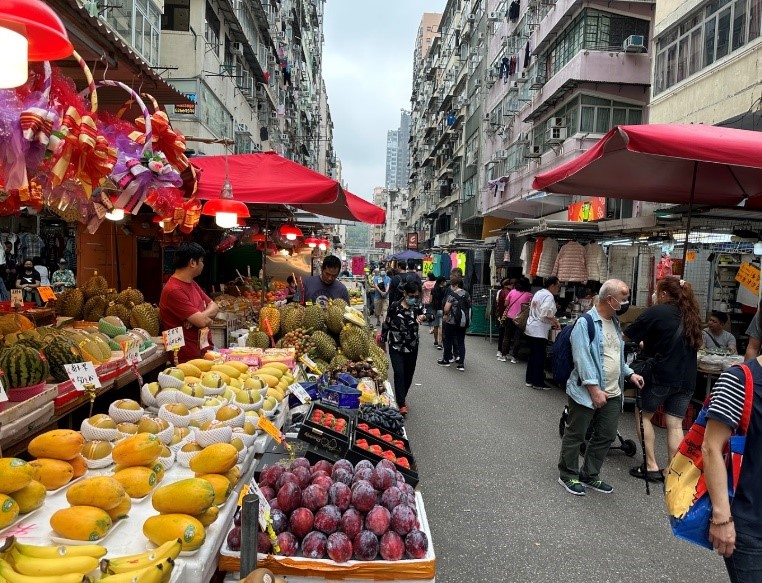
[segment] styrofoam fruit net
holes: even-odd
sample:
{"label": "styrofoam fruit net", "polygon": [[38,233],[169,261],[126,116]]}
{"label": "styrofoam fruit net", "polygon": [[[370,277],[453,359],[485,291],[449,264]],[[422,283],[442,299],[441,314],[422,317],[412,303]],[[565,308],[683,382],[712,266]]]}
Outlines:
{"label": "styrofoam fruit net", "polygon": [[206,406],[190,413],[191,421],[197,421],[199,425],[201,425],[208,421],[212,421],[215,417],[216,411],[219,407],[215,408],[207,407]]}
{"label": "styrofoam fruit net", "polygon": [[203,389],[205,394],[209,396],[222,395],[227,389],[227,385],[223,383],[223,384],[220,388],[209,387],[205,385],[200,385]]}
{"label": "styrofoam fruit net", "polygon": [[203,405],[205,401],[205,397],[197,397],[186,394],[181,391],[177,391],[176,402],[181,403],[189,407],[194,407]]}
{"label": "styrofoam fruit net", "polygon": [[159,406],[156,399],[152,393],[148,389],[148,384],[144,384],[141,388],[140,395],[141,393],[141,400],[144,406],[153,407]]}
{"label": "styrofoam fruit net", "polygon": [[233,418],[221,421],[219,422],[232,428],[235,427],[243,427],[245,416],[244,412],[242,409],[237,416]]}
{"label": "styrofoam fruit net", "polygon": [[257,436],[255,433],[251,435],[246,433],[242,430],[233,430],[232,437],[231,439],[240,438],[246,448],[249,448],[254,442]]}
{"label": "styrofoam fruit net", "polygon": [[178,402],[177,397],[179,391],[173,388],[174,389],[169,389],[163,390],[157,393],[156,398],[156,402],[158,406],[164,405],[165,404]]}
{"label": "styrofoam fruit net", "polygon": [[203,447],[206,447],[215,443],[229,443],[232,438],[232,428],[228,426],[219,426],[214,428],[205,430],[197,428],[193,429],[196,442]]}
{"label": "styrofoam fruit net", "polygon": [[91,459],[85,458],[85,465],[90,469],[100,469],[108,467],[114,464],[111,453],[108,454],[108,455],[102,458],[96,459]]}
{"label": "styrofoam fruit net", "polygon": [[156,434],[159,439],[163,444],[168,445],[172,438],[174,433],[174,425],[169,421],[169,426]]}
{"label": "styrofoam fruit net", "polygon": [[116,406],[116,402],[110,403],[108,414],[116,423],[129,422],[135,423],[140,420],[144,413],[144,409],[142,407],[138,409],[123,409]]}
{"label": "styrofoam fruit net", "polygon": [[168,445],[169,449],[176,452],[180,450],[183,446],[189,442],[194,440],[194,435],[192,431],[184,437],[177,443],[172,445]]}
{"label": "styrofoam fruit net", "polygon": [[158,462],[163,466],[166,471],[175,463],[176,457],[176,452],[170,448],[170,455],[166,457],[159,457]]}
{"label": "styrofoam fruit net", "polygon": [[264,401],[261,397],[257,402],[252,404],[248,403],[239,402],[236,396],[231,403],[245,411],[258,411],[261,407]]}
{"label": "styrofoam fruit net", "polygon": [[189,412],[187,415],[181,415],[167,409],[167,404],[160,407],[158,411],[158,417],[167,421],[177,427],[187,427],[191,420],[191,416]]}
{"label": "styrofoam fruit net", "polygon": [[112,441],[117,439],[119,435],[118,429],[114,428],[101,428],[92,426],[87,418],[82,421],[80,432],[87,441]]}
{"label": "styrofoam fruit net", "polygon": [[[181,465],[187,468],[189,468],[190,461],[197,455],[198,455],[199,451],[194,451],[190,452],[182,451],[178,449],[176,452],[176,461]],[[203,445],[198,443],[204,447]]]}
{"label": "styrofoam fruit net", "polygon": [[159,384],[163,389],[168,388],[176,388],[178,389],[184,385],[184,381],[177,378],[173,376],[160,372],[158,375],[157,380]]}

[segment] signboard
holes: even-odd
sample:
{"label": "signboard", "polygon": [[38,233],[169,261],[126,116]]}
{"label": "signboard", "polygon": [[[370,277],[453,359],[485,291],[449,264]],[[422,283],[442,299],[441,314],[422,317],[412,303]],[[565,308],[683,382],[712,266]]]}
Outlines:
{"label": "signboard", "polygon": [[51,287],[47,286],[38,286],[38,292],[43,302],[54,301],[58,298],[53,291]]}
{"label": "signboard", "polygon": [[603,197],[595,197],[570,204],[568,208],[568,220],[572,222],[588,222],[600,220],[606,218],[606,199]]}
{"label": "signboard", "polygon": [[23,290],[16,288],[10,290],[10,295],[11,307],[19,307],[19,308],[23,307]]}
{"label": "signboard", "polygon": [[177,327],[165,331],[162,333],[166,351],[178,350],[184,346],[185,346],[184,336],[182,327]]}
{"label": "signboard", "polygon": [[412,232],[407,234],[407,249],[416,250],[418,249],[418,241],[419,241],[417,232]]}
{"label": "signboard", "polygon": [[101,384],[92,362],[86,361],[81,363],[67,364],[63,364],[66,372],[77,391],[86,391],[86,385],[92,385],[96,388],[100,388]]}
{"label": "signboard", "polygon": [[391,249],[391,242],[380,241],[376,241],[378,242],[375,242],[374,247],[378,249]]}
{"label": "signboard", "polygon": [[760,282],[760,268],[757,267],[747,262],[743,262],[736,275],[735,280],[739,282],[744,287],[756,296],[759,296]]}
{"label": "signboard", "polygon": [[174,115],[196,115],[196,93],[184,93],[183,95],[187,98],[186,102],[179,103],[174,105]]}

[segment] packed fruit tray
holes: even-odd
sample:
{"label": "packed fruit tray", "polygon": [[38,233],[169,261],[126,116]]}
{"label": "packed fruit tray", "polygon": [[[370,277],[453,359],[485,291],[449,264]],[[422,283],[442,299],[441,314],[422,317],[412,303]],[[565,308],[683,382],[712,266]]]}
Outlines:
{"label": "packed fruit tray", "polygon": [[365,434],[361,431],[355,433],[355,438],[351,444],[346,456],[351,462],[356,463],[365,458],[374,464],[383,459],[393,462],[396,468],[403,476],[406,482],[415,488],[419,481],[417,466],[411,453],[396,447],[390,443],[369,434]]}
{"label": "packed fruit tray", "polygon": [[343,456],[349,447],[350,438],[352,429],[352,420],[346,413],[313,401],[308,413],[299,430],[298,439],[317,446],[339,456]]}
{"label": "packed fruit tray", "polygon": [[409,442],[404,436],[394,433],[383,427],[364,420],[358,420],[355,430],[356,438],[368,435],[390,443],[397,448],[412,454],[412,451]]}

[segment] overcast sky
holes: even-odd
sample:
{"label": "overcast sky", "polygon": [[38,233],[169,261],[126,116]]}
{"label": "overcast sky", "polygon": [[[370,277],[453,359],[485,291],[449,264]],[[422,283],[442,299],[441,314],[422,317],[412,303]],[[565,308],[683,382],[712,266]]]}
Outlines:
{"label": "overcast sky", "polygon": [[374,186],[384,186],[385,175],[386,131],[398,129],[401,109],[409,110],[412,81],[412,62],[415,39],[423,12],[442,12],[447,0],[325,0],[325,38],[323,71],[334,128],[334,146],[342,165],[342,177],[351,193],[371,200]]}

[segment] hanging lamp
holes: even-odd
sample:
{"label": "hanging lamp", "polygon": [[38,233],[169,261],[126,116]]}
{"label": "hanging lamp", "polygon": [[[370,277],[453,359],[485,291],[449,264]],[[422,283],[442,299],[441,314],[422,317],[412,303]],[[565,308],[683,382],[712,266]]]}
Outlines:
{"label": "hanging lamp", "polygon": [[309,237],[305,238],[304,243],[306,245],[311,249],[313,249],[319,245],[320,239],[316,238],[313,232]]}
{"label": "hanging lamp", "polygon": [[239,218],[247,218],[251,216],[247,207],[243,202],[234,200],[233,195],[233,189],[228,177],[228,148],[225,144],[225,179],[218,199],[212,199],[207,201],[202,208],[202,215],[215,216],[215,223],[222,228],[232,228],[239,225]]}
{"label": "hanging lamp", "polygon": [[327,239],[320,239],[318,243],[318,246],[319,250],[324,251],[327,249],[330,243]]}
{"label": "hanging lamp", "polygon": [[280,227],[280,231],[282,235],[289,241],[295,241],[299,237],[303,237],[303,232],[297,226],[292,223],[286,223]]}
{"label": "hanging lamp", "polygon": [[71,55],[74,49],[68,38],[66,30],[60,19],[50,7],[40,0],[4,0],[0,4],[0,52],[3,56],[3,65],[0,69],[0,88],[11,88],[19,86],[26,82],[28,75],[28,62],[62,59]]}
{"label": "hanging lamp", "polygon": [[124,209],[114,207],[110,212],[105,214],[105,218],[112,221],[119,221],[125,218],[125,213]]}

